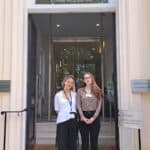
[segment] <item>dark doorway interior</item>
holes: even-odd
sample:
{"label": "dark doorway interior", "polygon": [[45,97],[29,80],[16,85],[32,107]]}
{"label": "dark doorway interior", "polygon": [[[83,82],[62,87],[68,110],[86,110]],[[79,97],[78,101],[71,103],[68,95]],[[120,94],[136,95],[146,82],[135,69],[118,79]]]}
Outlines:
{"label": "dark doorway interior", "polygon": [[[82,76],[84,72],[92,72],[95,76],[97,82],[102,89],[104,100],[101,113],[102,123],[101,132],[99,140],[99,144],[109,144],[117,147],[118,139],[117,106],[117,95],[116,58],[115,35],[115,14],[109,13],[100,14],[98,13],[87,13],[85,14],[35,14],[29,16],[29,28],[28,63],[28,98],[27,102],[28,106],[34,106],[35,110],[36,111],[28,112],[27,119],[27,150],[30,150],[30,145],[37,144],[50,144],[50,141],[47,142],[40,138],[42,128],[52,128],[54,133],[56,116],[53,105],[54,103],[54,96],[57,91],[61,89],[61,81],[66,74],[73,74],[76,79],[76,87],[78,88],[82,86]],[[45,135],[45,137],[51,139],[51,135]],[[55,137],[51,141],[55,141]]]}
{"label": "dark doorway interior", "polygon": [[32,16],[29,16],[28,31],[28,70],[27,75],[28,79],[27,84],[27,105],[28,109],[27,114],[27,121],[26,128],[27,126],[26,135],[26,150],[30,150],[33,149],[33,145],[35,144],[35,107],[36,99],[35,101],[36,95],[36,61],[36,51],[37,35],[36,28],[31,17]]}

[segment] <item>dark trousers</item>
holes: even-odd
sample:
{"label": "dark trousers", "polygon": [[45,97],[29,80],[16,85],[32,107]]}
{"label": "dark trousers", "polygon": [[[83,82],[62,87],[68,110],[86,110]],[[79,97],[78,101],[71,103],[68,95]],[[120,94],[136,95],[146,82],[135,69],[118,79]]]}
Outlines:
{"label": "dark trousers", "polygon": [[[82,121],[79,122],[79,127],[81,135],[82,143],[82,150],[98,150],[98,137],[100,129],[100,121],[99,116],[92,124],[88,125]],[[95,112],[93,111],[89,112],[83,112],[85,117],[90,118],[92,117]],[[90,148],[89,146],[90,144]]]}
{"label": "dark trousers", "polygon": [[77,136],[78,132],[77,121],[76,119],[71,119],[62,123],[59,123],[57,126],[57,134],[56,136],[57,140],[57,144],[58,150],[77,150]]}

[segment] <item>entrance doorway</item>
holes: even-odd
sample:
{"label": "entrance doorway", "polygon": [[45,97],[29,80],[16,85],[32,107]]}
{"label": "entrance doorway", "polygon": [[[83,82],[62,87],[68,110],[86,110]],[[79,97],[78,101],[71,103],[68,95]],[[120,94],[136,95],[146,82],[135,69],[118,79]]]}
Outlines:
{"label": "entrance doorway", "polygon": [[115,44],[115,14],[111,13],[79,13],[73,14],[34,14],[29,16],[29,39],[28,74],[28,106],[32,104],[35,106],[35,111],[34,115],[29,114],[28,121],[27,132],[33,133],[33,139],[29,139],[29,133],[27,133],[27,145],[35,144],[54,145],[55,143],[55,133],[56,127],[55,123],[56,119],[56,114],[54,110],[54,94],[61,89],[61,83],[65,74],[71,74],[75,76],[77,89],[82,86],[82,77],[85,72],[91,72],[94,74],[96,81],[103,91],[103,100],[104,98],[101,114],[101,130],[99,138],[99,142],[100,146],[109,146],[115,148],[117,135],[117,117],[115,112],[117,112],[116,73],[116,61],[115,57],[116,53]]}

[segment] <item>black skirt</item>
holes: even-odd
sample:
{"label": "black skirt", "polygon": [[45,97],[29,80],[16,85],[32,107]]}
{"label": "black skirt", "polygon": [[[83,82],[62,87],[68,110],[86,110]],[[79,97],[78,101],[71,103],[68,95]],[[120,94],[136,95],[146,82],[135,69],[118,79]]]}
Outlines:
{"label": "black skirt", "polygon": [[68,120],[64,122],[57,124],[56,139],[56,146],[58,150],[77,150],[77,144],[78,128],[78,124],[76,119],[72,119]]}

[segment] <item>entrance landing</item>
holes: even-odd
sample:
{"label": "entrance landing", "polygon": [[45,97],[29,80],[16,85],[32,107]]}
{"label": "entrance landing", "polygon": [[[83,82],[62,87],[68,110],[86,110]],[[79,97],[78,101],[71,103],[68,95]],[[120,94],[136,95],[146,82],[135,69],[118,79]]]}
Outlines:
{"label": "entrance landing", "polygon": [[[56,126],[55,122],[43,122],[41,123],[36,123],[36,133],[37,131],[36,138],[36,144],[41,145],[55,145],[56,131]],[[110,146],[114,145],[115,141],[115,123],[113,122],[109,122],[111,121],[103,122],[102,120],[101,125],[100,132],[98,141],[100,145],[112,145]],[[81,138],[79,133],[79,144],[81,144]]]}
{"label": "entrance landing", "polygon": [[[56,150],[55,146],[53,145],[35,145],[34,150]],[[100,145],[100,149],[107,150],[115,150],[115,147],[112,145]],[[81,148],[77,149],[80,150],[81,150]]]}

